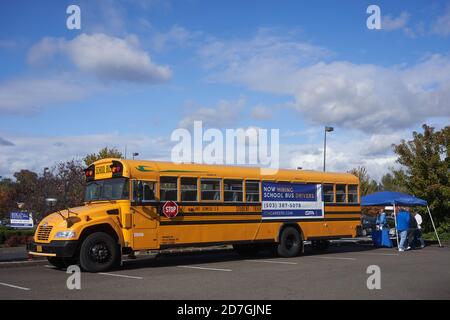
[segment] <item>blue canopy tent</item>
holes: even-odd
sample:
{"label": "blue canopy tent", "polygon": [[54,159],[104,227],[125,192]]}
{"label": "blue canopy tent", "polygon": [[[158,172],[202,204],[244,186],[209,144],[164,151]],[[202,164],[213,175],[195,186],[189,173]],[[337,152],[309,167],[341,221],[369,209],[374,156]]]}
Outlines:
{"label": "blue canopy tent", "polygon": [[[396,212],[395,207],[400,205],[401,206],[426,206],[434,229],[437,238],[440,246],[441,246],[441,243],[435,227],[435,226],[427,201],[424,200],[411,195],[398,192],[382,191],[384,192],[379,192],[368,195],[361,198],[361,206],[381,206],[392,205],[394,208],[394,221],[397,221],[395,216]],[[396,227],[396,232],[397,242],[398,244],[398,238],[397,229]]]}

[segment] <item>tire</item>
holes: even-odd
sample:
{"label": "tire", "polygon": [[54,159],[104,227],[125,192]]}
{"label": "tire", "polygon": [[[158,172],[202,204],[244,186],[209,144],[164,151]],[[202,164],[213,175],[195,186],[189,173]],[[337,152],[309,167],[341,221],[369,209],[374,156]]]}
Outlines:
{"label": "tire", "polygon": [[311,246],[314,251],[326,251],[329,247],[330,242],[327,240],[314,240],[311,242]]}
{"label": "tire", "polygon": [[86,237],[82,243],[80,249],[80,254],[79,259],[81,268],[88,272],[102,272],[111,269],[119,264],[121,255],[119,246],[115,240],[108,234],[103,232],[95,232]]}
{"label": "tire", "polygon": [[279,256],[284,257],[294,257],[298,255],[303,252],[303,241],[302,237],[300,233],[296,228],[292,227],[287,227],[282,230],[280,235],[279,242],[276,247],[276,252]]}
{"label": "tire", "polygon": [[234,250],[240,255],[244,257],[249,256],[253,256],[257,254],[259,250],[259,247],[255,245],[249,244],[234,244],[233,247]]}
{"label": "tire", "polygon": [[76,264],[76,262],[75,260],[70,258],[52,257],[48,257],[47,259],[49,263],[58,269],[65,269],[71,265]]}

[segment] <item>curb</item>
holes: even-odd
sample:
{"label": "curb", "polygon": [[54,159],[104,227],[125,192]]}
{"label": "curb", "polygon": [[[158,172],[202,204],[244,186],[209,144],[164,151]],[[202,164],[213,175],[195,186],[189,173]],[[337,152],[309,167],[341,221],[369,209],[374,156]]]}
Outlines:
{"label": "curb", "polygon": [[36,266],[41,265],[48,264],[48,262],[45,258],[45,260],[32,260],[12,261],[8,261],[0,262],[0,269],[5,268],[23,267],[26,266]]}

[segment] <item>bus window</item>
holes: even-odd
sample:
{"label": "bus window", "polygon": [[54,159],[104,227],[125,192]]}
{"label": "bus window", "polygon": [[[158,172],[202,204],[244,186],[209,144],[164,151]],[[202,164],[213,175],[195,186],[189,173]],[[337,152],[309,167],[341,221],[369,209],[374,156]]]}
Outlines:
{"label": "bus window", "polygon": [[344,185],[336,185],[336,203],[345,203],[346,201],[346,186]]}
{"label": "bus window", "polygon": [[358,203],[358,186],[356,185],[348,185],[348,202],[351,203]]}
{"label": "bus window", "polygon": [[144,202],[155,201],[155,182],[145,181],[140,181],[134,180],[133,183],[133,201],[140,202]]}
{"label": "bus window", "polygon": [[242,198],[243,188],[243,181],[241,180],[224,180],[224,201],[231,202],[242,202],[243,196]]}
{"label": "bus window", "polygon": [[246,201],[249,202],[259,202],[260,200],[260,182],[258,181],[246,181]]}
{"label": "bus window", "polygon": [[160,180],[160,200],[163,201],[177,201],[177,177],[161,177]]}
{"label": "bus window", "polygon": [[181,201],[197,201],[197,178],[181,178]]}
{"label": "bus window", "polygon": [[214,201],[220,201],[220,180],[212,179],[202,179],[201,182],[201,200]]}
{"label": "bus window", "polygon": [[153,182],[142,182],[143,184],[143,196],[142,200],[143,202],[150,201],[154,201],[155,199],[155,183]]}
{"label": "bus window", "polygon": [[324,184],[323,187],[323,198],[325,203],[333,203],[334,201],[334,194],[333,185],[331,184]]}

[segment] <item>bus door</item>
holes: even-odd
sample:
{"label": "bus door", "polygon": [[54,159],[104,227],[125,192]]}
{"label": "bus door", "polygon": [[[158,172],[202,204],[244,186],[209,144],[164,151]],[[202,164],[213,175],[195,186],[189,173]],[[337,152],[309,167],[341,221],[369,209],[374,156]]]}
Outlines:
{"label": "bus door", "polygon": [[133,180],[133,200],[131,210],[132,214],[133,240],[133,247],[135,250],[144,249],[157,249],[157,229],[158,215],[155,196],[156,188],[156,181],[151,181]]}

